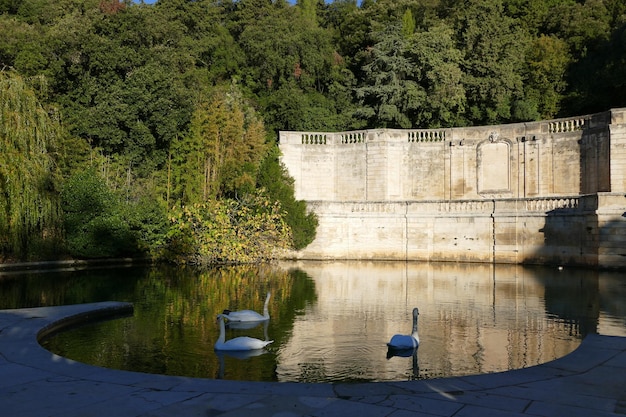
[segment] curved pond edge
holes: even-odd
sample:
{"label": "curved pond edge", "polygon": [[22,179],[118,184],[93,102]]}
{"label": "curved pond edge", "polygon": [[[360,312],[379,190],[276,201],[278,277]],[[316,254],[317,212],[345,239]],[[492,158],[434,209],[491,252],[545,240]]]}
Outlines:
{"label": "curved pond edge", "polygon": [[40,339],[64,327],[86,321],[127,314],[133,309],[130,303],[103,302],[87,304],[8,310],[0,310],[0,409],[8,415],[110,415],[113,406],[116,416],[219,415],[224,417],[255,414],[270,415],[282,413],[286,415],[328,416],[339,415],[386,416],[407,413],[424,413],[442,416],[463,416],[580,415],[611,416],[626,415],[626,337],[588,335],[576,350],[562,358],[543,364],[518,370],[490,374],[417,381],[331,384],[231,381],[148,374],[110,369],[84,364],[61,357],[46,350],[38,343]]}
{"label": "curved pond edge", "polygon": [[94,309],[66,316],[49,324],[38,331],[37,336],[38,344],[47,338],[52,336],[57,333],[70,328],[84,324],[100,321],[132,316],[134,311],[134,306],[130,303],[117,303],[111,304],[107,304]]}

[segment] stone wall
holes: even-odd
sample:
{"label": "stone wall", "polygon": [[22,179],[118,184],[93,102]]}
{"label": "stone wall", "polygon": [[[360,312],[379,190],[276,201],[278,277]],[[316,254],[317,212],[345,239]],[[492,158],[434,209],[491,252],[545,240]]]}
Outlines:
{"label": "stone wall", "polygon": [[623,215],[626,209],[626,109],[615,109],[610,112],[557,120],[494,126],[429,130],[395,130],[389,129],[334,133],[280,132],[280,143],[283,163],[295,180],[296,198],[305,200],[320,219],[316,240],[294,257],[314,259],[373,259],[570,264],[613,267],[626,265],[626,224]]}

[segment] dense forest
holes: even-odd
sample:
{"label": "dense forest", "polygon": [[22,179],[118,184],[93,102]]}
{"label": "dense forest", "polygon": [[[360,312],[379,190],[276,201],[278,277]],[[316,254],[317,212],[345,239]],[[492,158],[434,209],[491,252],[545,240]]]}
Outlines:
{"label": "dense forest", "polygon": [[0,0],[0,261],[15,260],[141,256],[167,261],[200,263],[265,261],[285,250],[302,248],[314,239],[317,220],[294,195],[292,180],[282,167],[276,140],[278,130],[339,131],[369,128],[425,128],[507,123],[585,114],[626,105],[626,0],[360,0],[298,0],[295,5],[285,0],[159,0],[154,4],[114,0]]}

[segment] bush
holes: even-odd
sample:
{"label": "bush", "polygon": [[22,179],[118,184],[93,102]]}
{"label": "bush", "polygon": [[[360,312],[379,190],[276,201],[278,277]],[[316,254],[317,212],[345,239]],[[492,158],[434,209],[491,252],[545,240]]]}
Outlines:
{"label": "bush", "polygon": [[205,265],[212,264],[255,263],[275,259],[280,252],[287,249],[291,240],[289,228],[284,221],[283,214],[279,204],[271,204],[267,198],[260,193],[246,200],[224,199],[182,207],[176,207],[170,211],[171,226],[166,238],[166,243],[160,259],[182,263],[189,263]]}
{"label": "bush", "polygon": [[138,251],[137,241],[128,221],[130,215],[128,206],[121,203],[117,197],[107,186],[104,180],[93,167],[73,175],[67,180],[61,193],[61,203],[63,212],[67,246],[70,255],[82,258],[101,258],[137,255]]}

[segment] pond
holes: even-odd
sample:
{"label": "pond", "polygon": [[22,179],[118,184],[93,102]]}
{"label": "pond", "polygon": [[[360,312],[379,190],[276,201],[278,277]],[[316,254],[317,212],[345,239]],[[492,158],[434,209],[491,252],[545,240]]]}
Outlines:
{"label": "pond", "polygon": [[[161,374],[257,381],[332,382],[398,381],[487,373],[527,367],[555,359],[575,350],[584,336],[591,333],[626,336],[626,283],[623,274],[585,270],[482,264],[382,262],[286,262],[270,266],[199,269],[166,266],[146,267],[123,267],[44,272],[0,273],[0,308],[32,307],[113,300],[134,302],[134,315],[86,325],[56,334],[41,343],[49,350],[72,359],[104,367]],[[250,336],[274,341],[265,350],[249,355],[217,354],[212,347],[220,334],[216,316],[224,309],[252,309],[262,313],[266,293],[271,291],[269,323],[249,329],[227,329],[225,337]],[[410,334],[413,307],[419,307],[419,348],[405,356],[388,356],[386,343],[394,333]]]}

